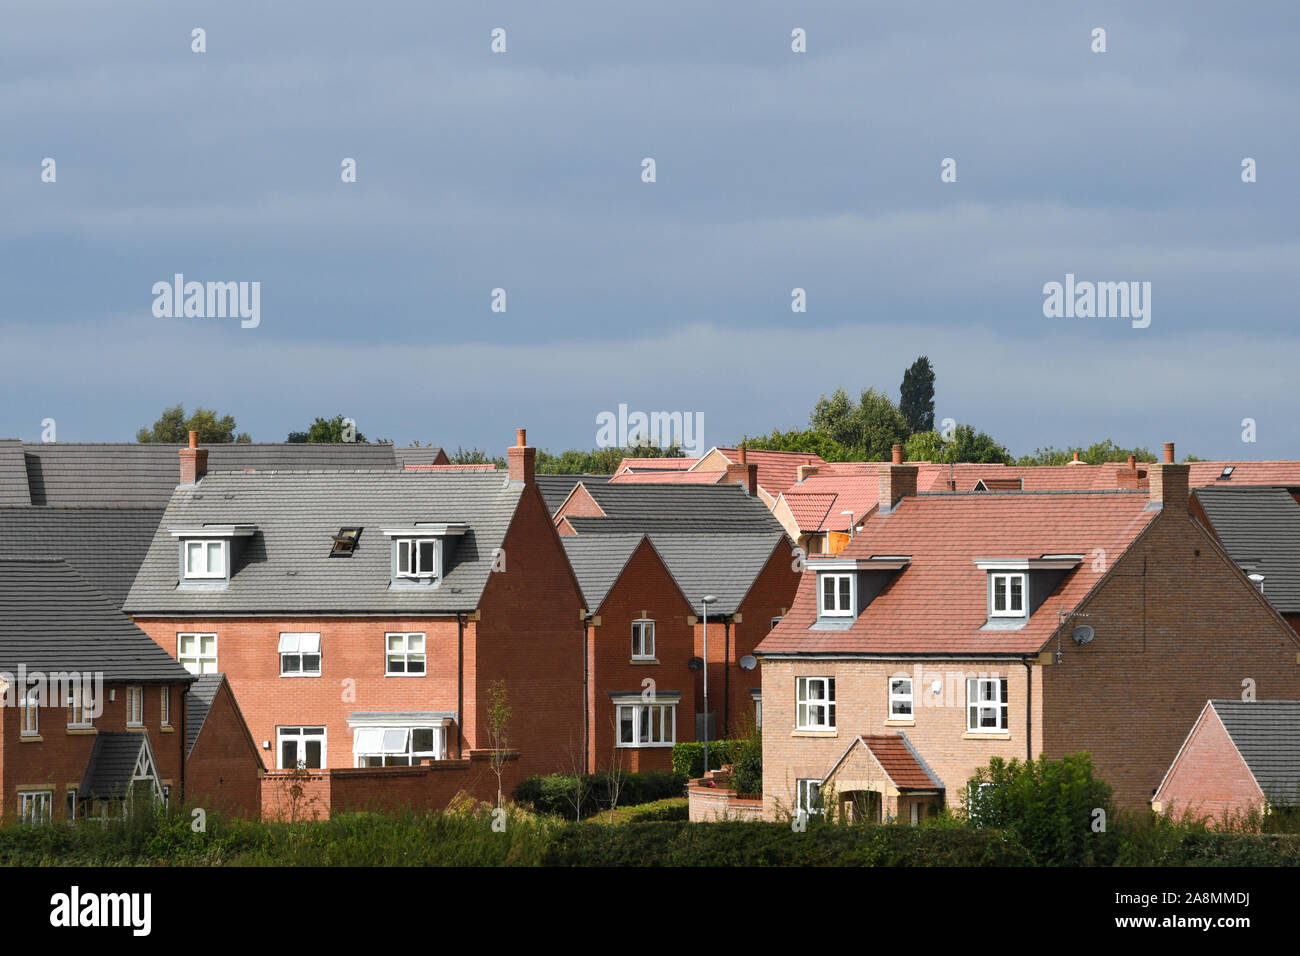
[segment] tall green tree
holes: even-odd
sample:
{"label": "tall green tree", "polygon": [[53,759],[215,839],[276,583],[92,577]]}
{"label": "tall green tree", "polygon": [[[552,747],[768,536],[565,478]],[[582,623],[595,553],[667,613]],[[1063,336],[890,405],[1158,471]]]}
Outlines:
{"label": "tall green tree", "polygon": [[888,459],[892,445],[904,443],[910,433],[907,421],[891,399],[871,387],[863,391],[859,400],[855,402],[840,388],[828,398],[824,396],[819,400],[810,417],[810,423],[814,429],[849,449],[854,460],[878,461]]}
{"label": "tall green tree", "polygon": [[745,436],[740,443],[750,450],[767,450],[805,453],[818,456],[827,461],[841,461],[852,460],[850,451],[830,437],[816,430],[792,430],[783,432],[775,428],[769,435],[754,437]]}
{"label": "tall green tree", "polygon": [[246,433],[235,434],[236,422],[232,415],[219,416],[215,411],[199,406],[188,418],[181,403],[164,410],[151,427],[138,429],[136,438],[138,443],[187,443],[188,431],[197,431],[199,442],[203,444],[240,443],[250,443],[252,438]]}
{"label": "tall green tree", "polygon": [[985,432],[976,430],[972,425],[956,425],[952,431],[950,438],[945,441],[940,433],[932,430],[915,433],[904,442],[905,456],[908,461],[930,461],[948,463],[998,463],[1011,464],[1014,460],[1006,447],[998,443]]}
{"label": "tall green tree", "polygon": [[345,416],[337,415],[331,419],[317,417],[306,432],[290,432],[285,441],[292,443],[344,443],[350,441],[361,443],[368,443],[366,437],[353,426],[351,439],[348,435],[349,430],[345,423]]}
{"label": "tall green tree", "polygon": [[930,431],[934,426],[934,387],[935,375],[928,357],[922,355],[905,371],[901,385],[899,410],[905,418],[912,433]]}

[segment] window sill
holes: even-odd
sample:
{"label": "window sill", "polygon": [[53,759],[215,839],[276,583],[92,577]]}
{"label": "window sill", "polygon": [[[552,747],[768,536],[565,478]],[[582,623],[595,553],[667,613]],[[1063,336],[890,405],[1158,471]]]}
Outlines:
{"label": "window sill", "polygon": [[66,727],[66,734],[70,736],[89,736],[98,734],[98,729],[93,727]]}
{"label": "window sill", "polygon": [[896,719],[888,719],[884,722],[885,726],[895,726],[899,727],[908,726],[915,726],[915,719],[905,719],[900,718]]}
{"label": "window sill", "polygon": [[384,677],[407,678],[422,678],[426,676],[426,674],[422,672],[414,673],[408,673],[397,672],[393,673],[385,673]]}
{"label": "window sill", "polygon": [[657,665],[661,662],[656,658],[631,658],[629,662],[632,665]]}
{"label": "window sill", "polygon": [[656,744],[651,743],[635,744],[618,744],[617,749],[635,750],[646,749],[663,749],[675,747],[675,742],[668,742]]}
{"label": "window sill", "polygon": [[796,729],[791,734],[792,737],[810,737],[833,738],[838,736],[838,731],[834,729],[826,730],[812,730]]}
{"label": "window sill", "polygon": [[19,740],[20,743],[38,743],[43,742],[43,737],[38,734],[30,734],[26,735],[20,735]]}
{"label": "window sill", "polygon": [[[316,673],[282,673],[278,676],[281,678],[293,679],[302,678],[319,678],[322,674],[318,672]],[[389,677],[394,675],[385,675]]]}
{"label": "window sill", "polygon": [[988,732],[968,731],[963,734],[962,739],[981,740],[1007,740],[1011,739],[1011,733],[1006,731]]}
{"label": "window sill", "polygon": [[128,732],[147,733],[147,727],[142,724],[138,725],[134,724],[129,724],[124,728]]}
{"label": "window sill", "polygon": [[175,732],[175,728],[170,725],[163,725],[159,727],[160,733],[170,734]]}

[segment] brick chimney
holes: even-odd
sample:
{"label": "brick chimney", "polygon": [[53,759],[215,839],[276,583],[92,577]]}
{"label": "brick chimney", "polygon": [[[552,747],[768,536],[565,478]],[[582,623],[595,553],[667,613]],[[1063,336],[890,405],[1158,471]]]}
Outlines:
{"label": "brick chimney", "polygon": [[1073,454],[1072,459],[1068,464],[1075,465],[1083,464],[1080,459],[1080,453],[1076,451]]}
{"label": "brick chimney", "polygon": [[807,478],[818,474],[818,466],[814,464],[810,458],[806,463],[797,467],[796,471],[797,481],[801,482]]}
{"label": "brick chimney", "polygon": [[188,434],[188,447],[179,451],[180,463],[180,484],[185,485],[194,484],[206,474],[208,455],[208,450],[198,447],[198,432],[191,430]]}
{"label": "brick chimney", "polygon": [[1149,496],[1152,504],[1158,504],[1165,510],[1173,510],[1179,513],[1187,512],[1189,502],[1189,477],[1190,467],[1187,463],[1177,464],[1174,460],[1174,443],[1167,441],[1164,445],[1164,460],[1161,464],[1152,465],[1149,470]]}
{"label": "brick chimney", "polygon": [[521,428],[517,430],[517,444],[509,448],[507,452],[508,464],[508,473],[510,481],[520,481],[528,485],[535,485],[535,463],[536,449],[527,445],[526,438],[526,429]]}
{"label": "brick chimney", "polygon": [[903,464],[903,446],[895,444],[892,449],[892,460],[890,464],[881,464],[878,468],[879,494],[877,512],[883,514],[891,512],[900,498],[917,495],[917,466]]}
{"label": "brick chimney", "polygon": [[741,444],[738,455],[738,462],[726,465],[726,483],[734,483],[742,485],[750,496],[757,496],[758,491],[757,474],[757,464],[747,462],[746,449]]}

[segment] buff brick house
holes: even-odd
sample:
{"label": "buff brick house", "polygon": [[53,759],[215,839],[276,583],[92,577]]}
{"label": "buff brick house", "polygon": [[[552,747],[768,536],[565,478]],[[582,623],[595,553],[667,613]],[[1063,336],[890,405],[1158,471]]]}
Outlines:
{"label": "buff brick house", "polygon": [[1087,751],[1122,806],[1146,807],[1206,700],[1240,695],[1245,681],[1262,697],[1294,699],[1300,696],[1300,640],[1207,530],[1189,513],[1188,466],[1175,464],[1168,444],[1163,464],[1149,466],[1148,489],[916,493],[916,465],[880,465],[878,506],[848,547],[833,557],[811,559],[792,609],[758,648],[763,682],[765,811],[769,816],[830,806],[874,818],[918,819],[946,803],[962,803],[968,778],[992,757],[1027,758]]}
{"label": "buff brick house", "polygon": [[224,674],[271,777],[300,768],[319,773],[324,789],[337,794],[435,807],[461,788],[482,796],[496,791],[487,769],[489,687],[502,681],[513,713],[509,741],[513,776],[560,770],[583,734],[581,594],[534,478],[534,452],[521,431],[505,472],[415,470],[207,473],[205,448],[181,449],[181,482],[174,492],[125,605],[130,616],[165,650],[194,675]]}

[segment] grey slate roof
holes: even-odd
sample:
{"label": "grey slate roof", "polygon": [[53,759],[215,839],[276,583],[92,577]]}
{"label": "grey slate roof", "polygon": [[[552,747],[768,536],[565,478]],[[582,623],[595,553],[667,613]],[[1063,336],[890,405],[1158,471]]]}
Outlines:
{"label": "grey slate roof", "polygon": [[0,440],[0,505],[27,505],[31,503],[27,479],[25,461],[21,441],[14,439]]}
{"label": "grey slate roof", "polygon": [[1218,538],[1234,562],[1254,565],[1252,570],[1264,575],[1263,593],[1276,610],[1285,614],[1300,614],[1300,506],[1286,489],[1265,487],[1208,487],[1194,490]]}
{"label": "grey slate roof", "polygon": [[25,507],[0,507],[0,557],[42,557],[63,558],[118,607],[122,605],[149,548],[163,513],[163,508],[74,508],[29,506]]}
{"label": "grey slate roof", "polygon": [[630,534],[572,535],[561,536],[561,540],[584,597],[584,606],[589,613],[596,613],[638,546],[645,538],[645,534],[631,533]]}
{"label": "grey slate roof", "polygon": [[[78,506],[96,505],[164,507],[179,479],[179,444],[99,443],[25,443],[23,447],[31,504]],[[393,445],[353,443],[231,443],[206,445],[209,472],[238,471],[248,468],[267,470],[292,468],[302,470],[333,468],[398,468]]]}
{"label": "grey slate roof", "polygon": [[97,735],[78,794],[79,798],[95,797],[108,798],[125,797],[141,752],[148,744],[147,735],[141,733],[100,731]]}
{"label": "grey slate roof", "polygon": [[188,682],[193,678],[187,671],[66,562],[55,559],[0,559],[0,670],[15,675],[21,663],[28,672],[85,671],[102,672],[104,681]]}
{"label": "grey slate roof", "polygon": [[611,476],[590,474],[539,474],[535,476],[536,482],[550,513],[553,517],[569,495],[576,484],[582,482],[590,486],[607,483]]}
{"label": "grey slate roof", "polygon": [[651,529],[648,536],[676,580],[681,590],[698,614],[701,610],[700,599],[710,593],[719,599],[709,605],[709,615],[730,615],[736,613],[758,576],[778,547],[794,548],[782,530],[772,533],[657,533]]}
{"label": "grey slate roof", "polygon": [[437,464],[446,461],[444,449],[438,446],[394,447],[394,453],[398,468],[408,465],[426,465]]}
{"label": "grey slate roof", "polygon": [[760,519],[740,521],[726,518],[675,519],[669,518],[606,518],[586,516],[570,516],[563,519],[577,535],[645,533],[743,533],[776,534],[784,532],[782,528],[774,518],[770,521]]}
{"label": "grey slate roof", "polygon": [[1300,803],[1300,701],[1265,701],[1211,700],[1211,704],[1266,797],[1290,804]]}
{"label": "grey slate roof", "polygon": [[[209,474],[196,487],[176,488],[124,607],[131,613],[241,614],[318,613],[449,613],[475,610],[487,581],[495,550],[501,546],[525,486],[500,473],[395,471],[267,472]],[[380,529],[419,522],[464,522],[470,529],[456,541],[451,564],[438,588],[390,589],[391,545]],[[179,545],[169,529],[207,524],[252,524],[257,530],[235,562],[229,587],[219,591],[177,590]],[[329,558],[331,539],[345,525],[363,528],[358,545],[350,558]]]}
{"label": "grey slate roof", "polygon": [[221,685],[225,679],[225,674],[200,674],[186,693],[186,748],[185,752],[187,756],[192,752]]}
{"label": "grey slate roof", "polygon": [[609,519],[702,520],[733,523],[736,530],[781,529],[780,524],[758,497],[752,497],[738,484],[703,485],[685,484],[587,483],[582,484]]}

